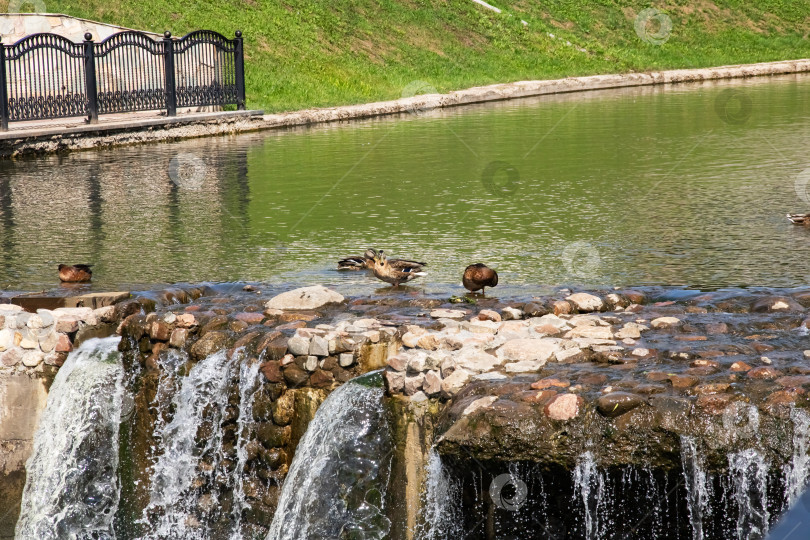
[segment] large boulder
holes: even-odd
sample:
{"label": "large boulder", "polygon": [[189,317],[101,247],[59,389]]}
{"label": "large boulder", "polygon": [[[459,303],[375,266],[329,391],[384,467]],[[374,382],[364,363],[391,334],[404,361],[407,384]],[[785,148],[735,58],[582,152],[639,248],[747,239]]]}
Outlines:
{"label": "large boulder", "polygon": [[344,297],[340,294],[323,286],[317,286],[305,287],[292,290],[278,295],[269,300],[265,305],[266,309],[293,310],[308,310],[317,309],[331,303],[340,303],[344,301]]}

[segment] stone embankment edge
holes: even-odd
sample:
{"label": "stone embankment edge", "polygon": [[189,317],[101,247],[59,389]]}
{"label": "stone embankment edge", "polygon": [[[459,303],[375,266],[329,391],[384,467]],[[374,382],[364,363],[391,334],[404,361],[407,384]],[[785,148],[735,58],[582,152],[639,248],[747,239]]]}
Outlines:
{"label": "stone embankment edge", "polygon": [[382,102],[263,115],[261,111],[245,111],[199,114],[169,118],[155,118],[68,127],[13,131],[0,134],[0,159],[30,154],[42,154],[153,142],[158,142],[343,121],[461,106],[471,104],[555,94],[608,89],[790,74],[810,72],[810,59],[795,60],[694,69],[685,69],[636,73],[599,75],[540,81],[523,81],[470,88],[443,94],[428,94]]}

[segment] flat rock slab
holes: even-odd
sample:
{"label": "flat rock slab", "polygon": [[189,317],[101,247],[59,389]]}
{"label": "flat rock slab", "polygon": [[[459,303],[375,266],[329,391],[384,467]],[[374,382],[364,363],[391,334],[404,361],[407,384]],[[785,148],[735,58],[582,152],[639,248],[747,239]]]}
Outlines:
{"label": "flat rock slab", "polygon": [[312,286],[295,289],[278,295],[269,300],[265,305],[266,309],[293,310],[306,310],[317,309],[331,303],[343,303],[344,297],[335,291],[322,286]]}

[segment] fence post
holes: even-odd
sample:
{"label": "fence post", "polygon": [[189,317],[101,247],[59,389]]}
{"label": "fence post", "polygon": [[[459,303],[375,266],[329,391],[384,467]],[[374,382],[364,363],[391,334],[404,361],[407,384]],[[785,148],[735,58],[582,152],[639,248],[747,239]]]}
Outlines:
{"label": "fence post", "polygon": [[244,54],[242,32],[238,29],[235,33],[235,56],[234,60],[237,98],[237,106],[238,110],[245,110],[245,89],[244,66]]}
{"label": "fence post", "polygon": [[0,41],[0,130],[4,131],[8,130],[9,114],[7,88],[6,70],[5,51],[6,47]]}
{"label": "fence post", "polygon": [[173,43],[170,31],[164,32],[164,61],[166,102],[167,116],[176,116],[177,99],[176,92],[175,67]]}
{"label": "fence post", "polygon": [[84,36],[84,59],[85,69],[86,91],[88,102],[88,109],[89,123],[94,124],[98,122],[98,99],[96,73],[94,50],[94,44],[92,40],[92,34],[88,32]]}

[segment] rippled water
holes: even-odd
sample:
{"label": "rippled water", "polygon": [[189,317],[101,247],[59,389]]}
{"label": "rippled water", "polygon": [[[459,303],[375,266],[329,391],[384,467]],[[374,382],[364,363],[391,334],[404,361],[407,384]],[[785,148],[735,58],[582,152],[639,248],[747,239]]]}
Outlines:
{"label": "rippled water", "polygon": [[85,152],[0,163],[0,289],[48,289],[57,285],[54,266],[61,262],[95,262],[95,288],[126,287],[182,281],[263,281],[272,284],[325,283],[347,291],[370,292],[382,285],[367,276],[334,272],[335,259],[376,245],[395,255],[428,260],[430,275],[413,286],[436,292],[460,285],[460,273],[469,262],[486,262],[500,271],[499,295],[563,284],[591,285],[788,286],[805,285],[810,271],[810,230],[790,225],[783,215],[790,211],[810,211],[810,194],[802,172],[810,165],[807,152],[810,76],[786,76],[660,88],[635,88],[535,98],[336,125]]}

